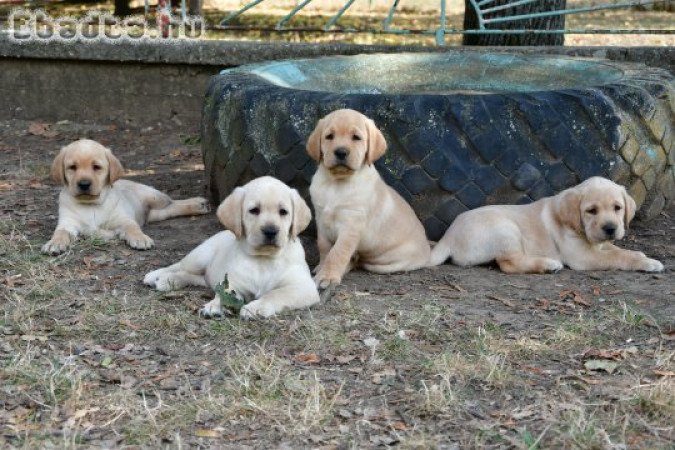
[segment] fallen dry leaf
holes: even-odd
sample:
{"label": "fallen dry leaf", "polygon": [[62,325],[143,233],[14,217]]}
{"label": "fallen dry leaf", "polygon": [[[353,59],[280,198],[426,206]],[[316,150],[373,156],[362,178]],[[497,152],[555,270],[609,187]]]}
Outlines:
{"label": "fallen dry leaf", "polygon": [[599,360],[591,359],[584,362],[584,366],[587,370],[598,371],[604,371],[608,373],[608,374],[612,374],[618,367],[618,363],[612,361],[606,360]]}
{"label": "fallen dry leaf", "polygon": [[381,384],[384,378],[389,377],[395,376],[396,374],[395,370],[390,368],[386,369],[383,369],[385,370],[373,374],[371,379],[374,384]]}
{"label": "fallen dry leaf", "polygon": [[661,377],[675,377],[675,371],[670,371],[654,370],[654,374]]}
{"label": "fallen dry leaf", "polygon": [[623,359],[624,355],[621,351],[613,350],[607,350],[589,349],[582,356],[583,360],[594,359],[619,360]]}
{"label": "fallen dry leaf", "polygon": [[511,301],[507,299],[505,299],[495,295],[487,295],[487,298],[493,299],[498,301],[507,306],[511,307],[515,307],[514,303]]}
{"label": "fallen dry leaf", "polygon": [[307,364],[315,364],[320,362],[320,357],[315,353],[303,353],[305,352],[294,355],[294,359],[295,361],[300,363]]}
{"label": "fallen dry leaf", "polygon": [[212,438],[219,438],[221,435],[221,433],[217,431],[212,429],[199,428],[195,430],[195,436],[201,437]]}
{"label": "fallen dry leaf", "polygon": [[46,137],[51,138],[58,136],[58,132],[52,130],[49,124],[42,122],[32,122],[28,128],[28,132],[33,135]]}
{"label": "fallen dry leaf", "polygon": [[341,355],[336,357],[336,361],[340,364],[347,364],[356,358],[356,355]]}
{"label": "fallen dry leaf", "polygon": [[404,422],[400,421],[396,421],[391,424],[392,428],[398,431],[407,431],[408,429],[408,427]]}
{"label": "fallen dry leaf", "polygon": [[571,289],[563,289],[559,294],[560,299],[567,300],[571,300],[575,303],[586,307],[590,307],[591,303],[584,298],[579,292]]}
{"label": "fallen dry leaf", "polygon": [[667,341],[675,340],[675,329],[671,329],[671,330],[664,331],[661,336],[663,340],[669,340]]}

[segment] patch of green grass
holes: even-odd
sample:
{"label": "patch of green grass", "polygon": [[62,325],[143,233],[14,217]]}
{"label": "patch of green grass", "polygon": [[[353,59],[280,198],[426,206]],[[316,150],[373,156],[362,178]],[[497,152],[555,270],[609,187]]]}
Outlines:
{"label": "patch of green grass", "polygon": [[643,313],[634,305],[630,305],[624,301],[619,302],[619,317],[621,322],[631,327],[638,327],[644,324],[647,318],[647,316]]}

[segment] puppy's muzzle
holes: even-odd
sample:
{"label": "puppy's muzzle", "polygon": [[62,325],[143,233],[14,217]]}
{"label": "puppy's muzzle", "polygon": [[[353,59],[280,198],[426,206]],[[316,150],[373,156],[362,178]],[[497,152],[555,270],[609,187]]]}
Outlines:
{"label": "puppy's muzzle", "polygon": [[345,163],[349,154],[349,150],[343,147],[339,147],[334,150],[334,155],[337,162],[341,164]]}
{"label": "puppy's muzzle", "polygon": [[617,228],[616,224],[612,223],[605,223],[602,227],[602,229],[605,234],[608,238],[614,238],[616,233]]}
{"label": "puppy's muzzle", "polygon": [[274,245],[279,232],[279,227],[272,225],[264,225],[261,229],[264,239],[265,244],[270,245]]}
{"label": "puppy's muzzle", "polygon": [[88,193],[90,189],[92,184],[91,180],[86,179],[82,179],[77,182],[77,186],[80,192],[87,193]]}

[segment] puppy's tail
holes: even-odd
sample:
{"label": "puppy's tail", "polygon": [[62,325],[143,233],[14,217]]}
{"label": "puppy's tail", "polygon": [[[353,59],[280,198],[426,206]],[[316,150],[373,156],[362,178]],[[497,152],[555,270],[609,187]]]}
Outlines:
{"label": "puppy's tail", "polygon": [[444,263],[449,259],[452,259],[452,251],[451,247],[448,243],[442,240],[434,246],[432,248],[429,262],[428,267],[438,266]]}

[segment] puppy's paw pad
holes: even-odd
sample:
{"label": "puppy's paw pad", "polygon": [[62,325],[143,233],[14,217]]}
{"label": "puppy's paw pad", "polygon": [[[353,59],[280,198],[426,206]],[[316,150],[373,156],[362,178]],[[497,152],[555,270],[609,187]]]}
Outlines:
{"label": "puppy's paw pad", "polygon": [[240,318],[250,320],[260,318],[267,318],[273,316],[276,312],[275,308],[271,305],[260,300],[256,300],[247,304],[243,306],[240,312]]}
{"label": "puppy's paw pad", "polygon": [[141,237],[131,237],[127,238],[127,242],[129,246],[135,249],[140,250],[146,250],[151,249],[154,245],[154,241],[149,237],[145,235]]}
{"label": "puppy's paw pad", "polygon": [[642,266],[641,270],[645,271],[646,272],[660,272],[664,270],[664,266],[660,261],[653,259],[648,259],[650,258],[646,259]]}

